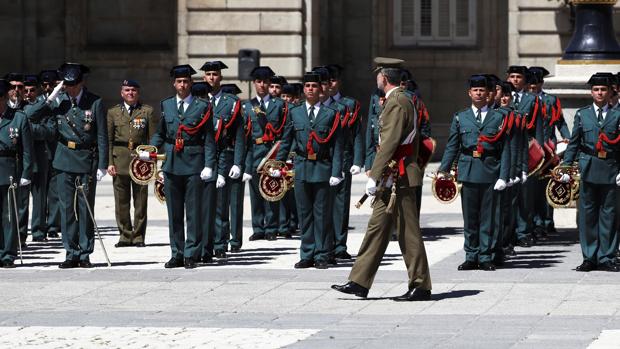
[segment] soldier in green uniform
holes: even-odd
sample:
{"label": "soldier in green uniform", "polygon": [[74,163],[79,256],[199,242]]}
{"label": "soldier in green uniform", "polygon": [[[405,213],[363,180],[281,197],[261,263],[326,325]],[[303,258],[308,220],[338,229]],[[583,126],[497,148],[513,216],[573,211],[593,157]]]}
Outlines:
{"label": "soldier in green uniform", "polygon": [[272,97],[276,97],[280,98],[282,93],[282,89],[285,84],[289,84],[285,77],[279,75],[275,75],[271,78],[269,88],[269,93]]}
{"label": "soldier in green uniform", "polygon": [[[286,160],[292,146],[296,148],[295,163],[295,183],[294,187],[297,206],[301,219],[301,236],[300,261],[295,264],[295,268],[309,268],[313,266],[318,269],[327,269],[333,246],[333,238],[329,227],[332,223],[333,188],[342,182],[342,167],[343,141],[338,113],[335,109],[323,106],[319,99],[321,88],[320,75],[313,73],[306,73],[303,80],[304,84],[305,103],[292,108],[288,116],[280,150],[277,155],[278,160]],[[273,169],[271,175],[280,176],[281,172]]]}
{"label": "soldier in green uniform", "polygon": [[[132,181],[129,172],[132,153],[140,145],[148,144],[159,123],[159,116],[153,113],[153,107],[140,103],[140,84],[134,80],[123,80],[121,84],[120,93],[122,101],[108,110],[107,115],[107,121],[109,156],[110,161],[107,171],[109,175],[113,177],[113,183],[115,203],[115,214],[117,225],[120,235],[115,247],[126,247],[131,246],[144,247],[147,219],[148,185],[141,185]],[[131,196],[133,196],[134,215],[133,224],[130,214]]]}
{"label": "soldier in green uniform", "polygon": [[44,108],[45,98],[39,95],[38,79],[37,75],[26,75],[24,79],[24,101],[23,110],[27,117],[30,125],[33,141],[32,170],[33,168],[32,182],[30,186],[22,187],[20,193],[20,229],[27,230],[28,220],[28,203],[29,195],[32,194],[32,216],[31,223],[32,241],[37,242],[46,241],[47,229],[46,219],[47,213],[47,196],[50,161],[52,157],[49,147],[49,142],[55,140],[53,120],[49,116],[49,108]]}
{"label": "soldier in green uniform", "polygon": [[456,113],[452,121],[448,143],[438,171],[438,176],[442,176],[450,171],[453,162],[458,158],[458,181],[462,183],[461,195],[464,224],[466,260],[457,269],[462,270],[482,269],[490,271],[495,270],[492,258],[497,200],[496,191],[505,190],[509,175],[510,159],[508,138],[505,133],[495,137],[504,130],[505,124],[504,115],[494,110],[488,108],[489,91],[487,78],[482,75],[473,75],[469,81],[469,94],[472,105]]}
{"label": "soldier in green uniform", "polygon": [[533,236],[534,224],[533,220],[534,214],[534,207],[540,182],[536,178],[528,179],[528,171],[527,166],[528,160],[529,140],[534,139],[541,145],[544,143],[544,128],[540,102],[538,97],[527,92],[527,80],[528,71],[526,66],[510,66],[507,71],[508,77],[508,81],[512,83],[515,89],[512,100],[516,112],[523,116],[525,123],[524,141],[521,144],[523,154],[522,158],[525,165],[521,173],[517,178],[520,184],[517,184],[518,192],[515,203],[517,208],[516,225],[516,229],[517,245],[521,247],[528,247],[536,243]]}
{"label": "soldier in green uniform", "polygon": [[[221,263],[226,262],[229,240],[231,235],[230,220],[231,198],[232,181],[240,179],[245,145],[244,125],[240,107],[241,103],[237,96],[223,91],[221,87],[221,82],[223,78],[221,70],[228,68],[222,61],[211,61],[203,64],[201,68],[204,73],[204,79],[210,86],[209,99],[213,109],[212,123],[217,147],[217,176],[216,183],[217,193],[215,219],[215,227],[211,226],[207,229],[214,230],[214,246],[215,258]],[[242,243],[236,239],[239,235],[235,234],[230,246],[237,251]],[[205,252],[203,256],[209,254]]]}
{"label": "soldier in green uniform", "polygon": [[7,91],[17,89],[17,85],[12,85],[4,80],[0,80],[0,193],[2,202],[0,214],[3,232],[0,236],[0,265],[4,268],[11,268],[15,267],[14,261],[17,256],[18,240],[18,229],[16,222],[15,209],[9,191],[9,185],[14,183],[20,186],[30,185],[32,168],[32,140],[26,115],[21,110],[8,107]]}
{"label": "soldier in green uniform", "polygon": [[[170,74],[177,94],[161,101],[162,116],[157,130],[151,140],[151,144],[162,150],[167,157],[162,166],[164,174],[164,188],[168,213],[171,257],[165,264],[165,268],[175,268],[183,266],[188,269],[194,268],[203,251],[204,234],[203,229],[205,224],[214,224],[215,181],[216,159],[215,139],[211,122],[212,110],[209,101],[195,97],[191,94],[192,76],[196,72],[190,65],[180,65],[172,68]],[[149,159],[152,155],[145,151],[139,153],[140,159]],[[213,214],[209,217],[205,217],[205,205],[210,206]],[[185,216],[187,221],[187,234],[184,226]]]}
{"label": "soldier in green uniform", "polygon": [[243,180],[250,181],[250,196],[252,212],[252,220],[253,234],[249,237],[250,241],[262,239],[275,240],[279,227],[279,202],[268,202],[261,195],[259,189],[260,174],[256,172],[259,164],[275,143],[281,138],[288,111],[286,104],[282,99],[271,96],[268,92],[270,80],[275,74],[268,66],[259,66],[251,72],[257,96],[243,102],[242,107],[243,116],[246,121],[247,143],[247,153],[245,161]]}
{"label": "soldier in green uniform", "polygon": [[[620,266],[616,263],[615,256],[618,245],[618,239],[616,225],[617,216],[618,188],[620,184],[620,138],[618,134],[620,127],[620,111],[609,106],[612,82],[609,76],[597,73],[589,79],[593,103],[577,110],[570,140],[561,165],[569,166],[575,161],[579,162],[580,178],[578,209],[578,229],[583,258],[583,263],[576,268],[577,271],[588,272],[594,270],[620,272]],[[563,174],[561,180],[567,183],[570,179],[568,174]]]}
{"label": "soldier in green uniform", "polygon": [[[58,140],[54,137],[46,143],[49,150],[49,159],[48,164],[49,174],[47,186],[47,209],[46,216],[47,238],[59,238],[60,226],[60,213],[59,200],[57,188],[57,171],[53,168],[52,163]],[[41,98],[47,99],[57,84],[61,80],[56,70],[44,70],[39,73],[39,77],[41,88]],[[51,102],[51,103],[59,104],[60,98]],[[55,118],[50,118],[50,122],[55,122]]]}
{"label": "soldier in green uniform", "polygon": [[343,143],[343,165],[344,181],[335,187],[333,210],[334,249],[333,254],[335,258],[348,260],[352,257],[347,251],[347,242],[349,223],[352,177],[361,173],[364,162],[362,125],[360,114],[360,103],[352,97],[345,96],[341,93],[342,81],[342,66],[335,64],[325,66],[330,72],[330,85],[329,96],[336,102],[332,105],[339,113],[341,121],[341,135]]}
{"label": "soldier in green uniform", "polygon": [[[47,99],[48,105],[54,108],[50,111],[56,120],[56,131],[58,142],[52,166],[59,172],[57,185],[60,201],[63,245],[66,251],[66,260],[60,264],[58,268],[92,267],[89,257],[94,248],[94,227],[86,201],[78,188],[82,187],[92,212],[95,212],[94,203],[96,188],[96,182],[101,180],[108,170],[108,143],[105,111],[100,97],[85,89],[83,78],[90,71],[86,66],[74,63],[65,63],[58,69],[64,78]],[[63,85],[66,93],[65,97],[57,105],[53,103]]]}
{"label": "soldier in green uniform", "polygon": [[[241,177],[234,178],[230,177],[236,173],[229,173],[230,180],[228,180],[230,187],[230,238],[228,242],[230,245],[230,253],[237,253],[241,250],[243,239],[243,212],[245,189],[245,183]],[[241,150],[241,158],[245,159],[247,148],[247,142],[246,131],[243,125],[246,125],[247,120],[243,119],[243,113],[239,116],[241,124],[240,128],[243,129],[243,146]],[[236,84],[222,84],[221,86],[222,92],[237,96],[242,92]],[[243,160],[239,166],[242,173],[243,171],[244,161]]]}
{"label": "soldier in green uniform", "polygon": [[[280,202],[279,231],[278,235],[283,236],[286,238],[291,238],[293,234],[295,234],[298,228],[298,215],[296,207],[296,202],[294,190],[288,190]],[[281,90],[282,92],[280,96],[287,104],[289,110],[300,103],[296,102],[299,98],[299,94],[295,85],[291,84],[284,84]],[[294,156],[295,149],[291,148],[289,156],[285,162],[292,164]]]}

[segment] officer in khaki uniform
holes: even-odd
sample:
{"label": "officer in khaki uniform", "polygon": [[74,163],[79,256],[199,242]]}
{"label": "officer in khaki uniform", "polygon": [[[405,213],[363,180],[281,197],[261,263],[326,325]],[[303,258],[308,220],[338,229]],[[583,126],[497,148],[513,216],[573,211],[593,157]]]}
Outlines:
{"label": "officer in khaki uniform", "polygon": [[[287,119],[281,147],[277,155],[278,160],[284,161],[288,158],[291,148],[295,146],[296,154],[294,159],[295,171],[295,182],[294,186],[297,209],[301,219],[301,236],[300,261],[294,265],[298,269],[314,267],[318,269],[326,269],[330,260],[333,244],[333,234],[330,229],[332,221],[333,188],[342,182],[342,167],[343,139],[341,135],[340,121],[337,110],[325,106],[318,100],[321,89],[320,75],[308,72],[304,76],[304,90],[306,102],[292,108]],[[272,175],[278,176],[282,174],[274,169]]]}
{"label": "officer in khaki uniform", "polygon": [[[125,247],[130,246],[145,247],[144,239],[146,230],[147,216],[148,185],[141,185],[132,181],[129,175],[129,169],[132,152],[140,145],[147,144],[157,128],[159,121],[159,116],[154,114],[151,106],[140,103],[140,84],[133,80],[124,80],[121,84],[121,94],[122,102],[109,109],[107,113],[107,120],[109,155],[110,163],[107,171],[113,178],[113,183],[115,202],[115,214],[118,228],[120,235],[115,247]],[[134,214],[133,225],[130,215],[130,205],[132,194],[134,198]]]}
{"label": "officer in khaki uniform", "polygon": [[[610,105],[612,77],[598,73],[589,78],[593,103],[577,110],[570,140],[561,165],[570,166],[574,160],[578,162],[580,177],[578,208],[578,222],[579,238],[582,251],[583,263],[576,267],[577,271],[586,272],[597,270],[616,272],[620,271],[620,267],[616,261],[615,255],[618,245],[617,219],[618,215],[618,186],[620,186],[620,135],[620,110],[614,108]],[[570,179],[568,174],[563,174],[561,180],[567,183]]]}
{"label": "officer in khaki uniform", "polygon": [[[416,301],[429,300],[431,295],[431,281],[427,258],[420,230],[415,191],[413,186],[414,180],[414,166],[418,152],[417,114],[411,98],[399,87],[401,72],[400,68],[383,68],[379,65],[377,77],[377,86],[386,93],[386,100],[379,121],[380,130],[379,147],[373,162],[366,188],[367,195],[375,196],[373,210],[368,226],[354,265],[349,275],[349,282],[343,285],[331,285],[334,290],[366,298],[391,237],[392,229],[396,229],[400,248],[407,270],[409,280],[407,292],[401,296],[395,297],[394,301]],[[397,166],[389,167],[393,160]],[[394,189],[395,197],[390,194]],[[381,60],[374,61],[381,65]]]}
{"label": "officer in khaki uniform", "polygon": [[14,261],[17,256],[18,241],[15,211],[9,191],[10,177],[13,177],[13,182],[22,186],[30,185],[32,170],[32,140],[26,115],[21,111],[7,106],[7,93],[11,87],[8,82],[0,79],[0,199],[2,203],[0,207],[0,218],[2,229],[0,236],[0,265],[4,268],[11,268],[15,267]]}

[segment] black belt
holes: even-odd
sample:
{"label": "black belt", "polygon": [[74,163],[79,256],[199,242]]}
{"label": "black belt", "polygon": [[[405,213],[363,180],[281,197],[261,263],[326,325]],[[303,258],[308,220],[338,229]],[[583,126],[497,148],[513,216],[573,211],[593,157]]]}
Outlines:
{"label": "black belt", "polygon": [[583,147],[580,147],[580,151],[591,156],[596,157],[602,159],[613,159],[618,157],[619,153],[614,151],[603,151],[599,152],[586,147],[581,146]]}
{"label": "black belt", "polygon": [[[183,140],[184,147],[185,146],[204,146],[204,141],[192,140]],[[168,138],[166,138],[165,141],[166,143],[171,144],[176,144],[176,139]]]}
{"label": "black belt", "polygon": [[318,161],[327,160],[331,158],[329,155],[330,154],[319,154],[315,153],[314,155],[315,157],[310,159],[306,153],[301,153],[297,152],[296,155],[297,156],[313,161]]}
{"label": "black belt", "polygon": [[74,150],[92,150],[96,149],[95,145],[93,144],[78,143],[74,141],[70,141],[60,137],[58,141],[62,144],[64,144],[68,148]]}
{"label": "black belt", "polygon": [[16,152],[15,150],[0,150],[0,157],[15,157],[17,153]]}
{"label": "black belt", "polygon": [[498,151],[485,149],[482,153],[480,153],[474,150],[469,149],[465,149],[461,151],[462,154],[471,156],[475,158],[486,158],[490,157],[499,158],[500,154]]}

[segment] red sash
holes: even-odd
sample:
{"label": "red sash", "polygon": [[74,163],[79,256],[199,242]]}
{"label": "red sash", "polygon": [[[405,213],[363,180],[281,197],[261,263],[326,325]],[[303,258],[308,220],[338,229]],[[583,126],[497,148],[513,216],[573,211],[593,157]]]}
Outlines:
{"label": "red sash", "polygon": [[176,133],[175,146],[175,152],[181,152],[184,147],[183,131],[189,135],[196,135],[210,118],[212,113],[212,106],[210,103],[208,108],[202,119],[198,125],[193,127],[189,127],[181,123]]}

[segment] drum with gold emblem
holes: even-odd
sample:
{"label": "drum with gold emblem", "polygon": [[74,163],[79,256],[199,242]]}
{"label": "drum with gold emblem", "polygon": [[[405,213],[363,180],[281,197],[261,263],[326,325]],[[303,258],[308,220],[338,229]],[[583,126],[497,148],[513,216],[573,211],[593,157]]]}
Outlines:
{"label": "drum with gold emblem", "polygon": [[455,171],[451,171],[451,173],[447,174],[443,177],[435,176],[432,181],[432,192],[434,196],[440,203],[447,204],[454,202],[457,198],[461,188],[461,184],[456,181],[457,176]]}

